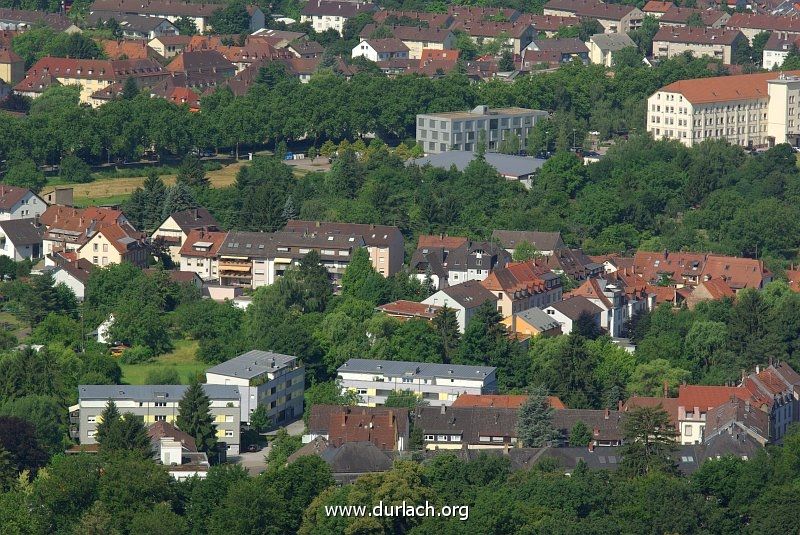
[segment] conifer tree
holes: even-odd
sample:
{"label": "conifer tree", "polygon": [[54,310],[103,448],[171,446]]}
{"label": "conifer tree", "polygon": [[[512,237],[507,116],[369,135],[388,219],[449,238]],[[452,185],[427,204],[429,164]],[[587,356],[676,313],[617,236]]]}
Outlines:
{"label": "conifer tree", "polygon": [[518,412],[517,430],[518,438],[522,443],[524,447],[541,447],[546,445],[557,437],[552,421],[554,411],[550,405],[546,392],[543,388],[539,387],[533,389],[528,399],[523,403]]}
{"label": "conifer tree", "polygon": [[179,404],[179,412],[175,423],[178,428],[194,437],[199,451],[210,452],[216,445],[216,428],[214,424],[214,419],[210,412],[210,401],[198,380],[194,380],[187,389]]}

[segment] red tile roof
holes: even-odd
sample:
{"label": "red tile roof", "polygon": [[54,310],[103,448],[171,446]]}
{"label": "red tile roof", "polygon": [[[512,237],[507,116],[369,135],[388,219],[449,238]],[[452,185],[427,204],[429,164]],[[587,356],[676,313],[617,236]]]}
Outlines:
{"label": "red tile roof", "polygon": [[349,442],[370,442],[383,451],[391,451],[396,449],[398,437],[408,437],[409,421],[408,409],[400,408],[372,407],[356,407],[332,405],[312,405],[308,427],[309,431],[315,434],[328,434],[328,443],[337,447]]}
{"label": "red tile roof", "polygon": [[[228,232],[210,231],[203,229],[191,229],[179,252],[180,256],[197,257],[201,257],[206,258],[215,257],[219,249],[224,242]],[[206,243],[210,244],[207,249],[199,250],[194,249],[197,243]]]}
{"label": "red tile roof", "polygon": [[652,40],[655,42],[663,42],[687,44],[708,45],[717,45],[728,46],[732,45],[735,41],[745,39],[744,35],[738,30],[724,29],[689,27],[665,26],[660,28]]}
{"label": "red tile roof", "polygon": [[0,210],[7,211],[13,208],[30,190],[14,186],[0,184]]}
{"label": "red tile roof", "polygon": [[771,278],[771,273],[761,260],[746,258],[715,255],[707,255],[703,276],[713,279],[721,279],[734,289],[749,288],[754,288],[758,289],[762,287],[766,279]]}
{"label": "red tile roof", "polygon": [[150,57],[156,53],[148,46],[146,41],[142,40],[100,40],[100,44],[106,56],[112,59],[120,59],[123,55],[127,59],[145,59]]}
{"label": "red tile roof", "polygon": [[378,309],[392,316],[415,317],[429,320],[434,318],[442,308],[438,306],[425,304],[413,301],[403,300],[399,300],[379,306]]}
{"label": "red tile roof", "polygon": [[509,293],[514,293],[522,291],[533,293],[545,291],[545,282],[542,276],[548,273],[553,273],[546,267],[537,266],[534,260],[530,260],[525,262],[510,263],[504,268],[495,269],[482,283],[485,288],[491,291],[503,291]]}
{"label": "red tile roof", "polygon": [[776,16],[765,14],[756,14],[734,13],[726,23],[726,28],[763,30],[770,31],[777,31],[795,33],[800,33],[800,17],[792,16]]}
{"label": "red tile roof", "polygon": [[[664,92],[681,93],[691,104],[697,104],[754,99],[766,99],[768,95],[767,81],[777,79],[781,74],[774,72],[747,74],[732,76],[723,76],[676,81],[658,90]],[[789,71],[785,74],[800,75],[800,71]]]}
{"label": "red tile roof", "polygon": [[434,247],[455,248],[460,247],[468,242],[468,238],[442,235],[419,235],[418,248],[428,247],[429,248]]}
{"label": "red tile roof", "polygon": [[459,56],[459,50],[437,49],[426,49],[428,48],[422,50],[420,61],[423,62],[433,60],[445,60],[456,61]]}
{"label": "red tile roof", "polygon": [[[490,395],[462,394],[453,402],[452,407],[483,407],[504,408],[517,409],[530,397],[526,395]],[[554,409],[563,409],[567,408],[557,396],[548,396],[549,405]]]}
{"label": "red tile roof", "polygon": [[643,12],[648,13],[664,13],[676,5],[670,1],[670,2],[655,0],[649,0],[642,9]]}

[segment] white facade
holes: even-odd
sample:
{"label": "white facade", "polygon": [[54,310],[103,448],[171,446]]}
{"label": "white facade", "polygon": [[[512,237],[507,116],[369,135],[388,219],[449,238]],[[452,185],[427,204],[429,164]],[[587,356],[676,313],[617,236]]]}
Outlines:
{"label": "white facade", "polygon": [[378,51],[370,44],[368,40],[363,40],[352,49],[352,58],[360,57],[364,57],[374,62],[390,60],[391,59],[409,59],[409,54],[408,50],[402,51]]}
{"label": "white facade", "polygon": [[47,204],[38,196],[29,190],[25,195],[12,206],[6,209],[0,210],[0,220],[7,220],[29,218],[39,217],[47,208]]}
{"label": "white facade", "polygon": [[772,70],[775,68],[781,67],[784,61],[789,54],[789,50],[769,50],[765,49],[762,54],[762,67],[766,70]]}
{"label": "white facade", "polygon": [[72,290],[78,300],[83,301],[85,294],[85,287],[84,283],[62,268],[58,267],[51,272],[54,280],[54,284],[63,284]]}
{"label": "white facade", "polygon": [[215,257],[194,257],[185,255],[180,255],[180,270],[185,271],[194,272],[204,281],[212,281],[218,279],[218,259]]}

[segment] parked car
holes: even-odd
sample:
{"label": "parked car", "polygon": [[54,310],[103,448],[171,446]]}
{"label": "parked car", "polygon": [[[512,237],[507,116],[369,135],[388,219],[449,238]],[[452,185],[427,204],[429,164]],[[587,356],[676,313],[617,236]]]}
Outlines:
{"label": "parked car", "polygon": [[247,451],[250,452],[257,452],[261,450],[261,446],[257,444],[251,444],[247,447]]}

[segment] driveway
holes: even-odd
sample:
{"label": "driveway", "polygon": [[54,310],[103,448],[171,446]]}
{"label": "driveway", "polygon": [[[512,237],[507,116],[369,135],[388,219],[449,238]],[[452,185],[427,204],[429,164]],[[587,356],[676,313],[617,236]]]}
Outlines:
{"label": "driveway", "polygon": [[257,452],[242,452],[237,456],[229,457],[229,462],[238,463],[247,470],[252,475],[260,474],[266,470],[266,456],[269,452],[269,446],[268,446]]}

